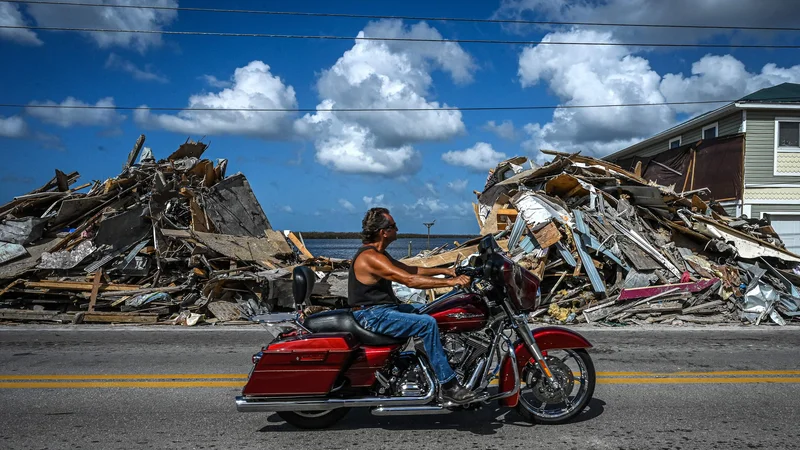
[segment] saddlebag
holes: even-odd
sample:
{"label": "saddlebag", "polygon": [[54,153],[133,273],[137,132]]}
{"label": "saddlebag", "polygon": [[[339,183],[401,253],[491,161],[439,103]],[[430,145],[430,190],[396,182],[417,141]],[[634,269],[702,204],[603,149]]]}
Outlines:
{"label": "saddlebag", "polygon": [[273,343],[254,356],[254,366],[242,393],[246,396],[318,396],[328,394],[338,379],[352,359],[353,354],[359,344],[350,333],[313,333],[315,334],[297,336]]}

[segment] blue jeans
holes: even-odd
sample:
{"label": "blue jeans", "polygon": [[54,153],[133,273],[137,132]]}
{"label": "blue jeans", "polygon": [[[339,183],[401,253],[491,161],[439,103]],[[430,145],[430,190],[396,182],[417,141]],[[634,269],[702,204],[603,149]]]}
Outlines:
{"label": "blue jeans", "polygon": [[425,314],[417,314],[416,311],[423,305],[419,304],[402,304],[398,305],[377,305],[353,312],[354,316],[362,327],[375,333],[401,338],[406,338],[418,335],[422,340],[426,354],[441,385],[455,378],[455,373],[450,366],[441,343],[437,322],[433,317]]}

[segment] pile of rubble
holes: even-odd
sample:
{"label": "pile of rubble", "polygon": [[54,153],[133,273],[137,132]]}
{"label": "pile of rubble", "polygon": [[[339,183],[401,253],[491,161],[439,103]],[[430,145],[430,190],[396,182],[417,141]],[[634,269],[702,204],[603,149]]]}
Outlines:
{"label": "pile of rubble", "polygon": [[[574,323],[585,322],[611,324],[747,322],[757,324],[770,321],[781,325],[800,316],[800,267],[800,257],[786,250],[779,237],[765,220],[729,217],[723,207],[712,200],[707,189],[677,193],[674,186],[660,186],[608,162],[582,156],[549,152],[555,159],[541,167],[524,168],[526,157],[508,159],[491,172],[474,208],[482,236],[491,232],[516,261],[541,279],[539,308],[531,314],[531,320],[552,323]],[[475,252],[474,241],[452,250],[405,260],[406,264],[430,267],[447,266]]]}
{"label": "pile of rubble", "polygon": [[[291,289],[291,269],[300,264],[331,270],[342,266],[340,261],[312,257],[295,233],[274,231],[243,174],[226,176],[227,160],[201,159],[208,145],[188,140],[164,160],[157,161],[141,135],[117,177],[73,187],[80,174],[57,172],[49,183],[0,207],[0,320],[29,321],[109,322],[196,324],[200,322],[234,321],[279,308],[293,308]],[[325,284],[314,291],[326,298]]]}
{"label": "pile of rubble", "polygon": [[[157,161],[141,135],[117,177],[73,187],[80,175],[58,171],[49,183],[0,207],[0,321],[121,322],[177,324],[228,323],[251,319],[269,311],[297,309],[292,296],[292,270],[299,265],[311,266],[317,275],[309,312],[346,305],[348,261],[312,256],[298,235],[273,229],[243,174],[226,175],[227,160],[200,159],[208,145],[188,140],[165,159]],[[781,325],[800,316],[800,257],[787,250],[767,221],[729,216],[706,189],[677,193],[674,186],[660,186],[618,166],[588,157],[550,152],[555,157],[548,165],[525,168],[526,157],[507,159],[491,172],[474,208],[481,235],[492,234],[512,258],[541,279],[538,308],[530,314],[531,320],[562,324],[586,322],[603,324],[773,322]],[[448,267],[476,253],[479,237],[449,249],[442,247],[402,261],[411,266]],[[421,291],[395,286],[401,299],[428,302],[449,289]]]}

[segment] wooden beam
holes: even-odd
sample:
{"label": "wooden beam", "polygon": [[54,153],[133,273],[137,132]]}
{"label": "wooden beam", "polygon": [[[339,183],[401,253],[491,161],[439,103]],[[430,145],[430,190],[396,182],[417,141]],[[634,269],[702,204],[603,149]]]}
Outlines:
{"label": "wooden beam", "polygon": [[[409,266],[424,267],[438,267],[448,265],[453,263],[459,258],[463,259],[472,254],[476,253],[478,249],[478,245],[474,245],[426,257],[417,257],[402,259],[401,262]],[[497,242],[503,250],[507,252],[508,239],[503,240]]]}
{"label": "wooden beam", "polygon": [[94,279],[92,285],[90,300],[88,311],[90,312],[94,312],[94,308],[96,301],[100,285],[100,282],[102,278],[102,268],[96,271],[94,275]]}
{"label": "wooden beam", "polygon": [[82,320],[85,323],[156,323],[158,318],[158,314],[152,313],[129,313],[107,312],[88,312],[83,315]]}
{"label": "wooden beam", "polygon": [[310,259],[313,259],[313,256],[307,248],[303,244],[300,240],[294,233],[290,231],[287,236],[290,240],[298,249],[303,255]]}
{"label": "wooden beam", "polygon": [[25,320],[39,321],[74,322],[75,313],[61,313],[58,311],[34,311],[26,310],[4,309],[0,309],[0,319],[5,320],[27,321]]}
{"label": "wooden beam", "polygon": [[[92,291],[94,283],[86,282],[64,281],[42,281],[36,282],[26,281],[24,284],[26,288],[34,288],[58,290],[79,291]],[[98,292],[109,291],[131,291],[140,289],[139,285],[113,284],[100,284],[98,288]]]}

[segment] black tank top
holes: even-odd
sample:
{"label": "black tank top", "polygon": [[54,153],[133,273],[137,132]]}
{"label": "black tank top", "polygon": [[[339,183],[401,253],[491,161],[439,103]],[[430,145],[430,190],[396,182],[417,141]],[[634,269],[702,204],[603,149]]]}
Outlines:
{"label": "black tank top", "polygon": [[[351,306],[368,306],[384,304],[399,304],[400,302],[395,295],[392,288],[390,279],[380,279],[377,283],[369,285],[362,283],[356,278],[354,269],[356,261],[360,254],[368,250],[378,251],[374,247],[368,246],[363,246],[357,252],[353,258],[349,272],[348,293],[348,304]],[[389,254],[384,252],[383,254],[393,261],[393,259]]]}

